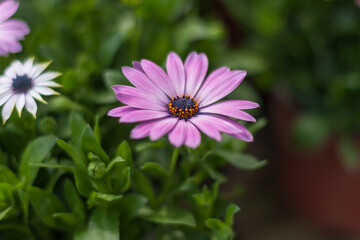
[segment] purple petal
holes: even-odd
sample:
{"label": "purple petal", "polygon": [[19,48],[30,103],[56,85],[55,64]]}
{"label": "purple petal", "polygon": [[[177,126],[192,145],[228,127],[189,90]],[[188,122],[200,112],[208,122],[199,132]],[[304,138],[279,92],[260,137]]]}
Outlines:
{"label": "purple petal", "polygon": [[24,22],[20,20],[14,19],[12,19],[5,22],[1,23],[0,24],[0,31],[1,35],[0,39],[7,39],[11,41],[20,40],[22,40],[26,34],[27,35],[30,31],[30,30],[27,24]]}
{"label": "purple petal", "polygon": [[132,129],[131,134],[130,134],[132,139],[140,139],[148,136],[149,135],[151,130],[157,123],[163,121],[160,119],[156,119],[158,120],[153,120],[144,122],[139,124]]}
{"label": "purple petal", "polygon": [[146,74],[154,83],[160,89],[171,98],[175,96],[176,95],[174,87],[170,81],[169,78],[163,69],[154,63],[148,60],[141,60],[141,65],[144,70]]}
{"label": "purple petal", "polygon": [[220,103],[216,103],[218,104],[214,104],[201,109],[200,110],[201,113],[210,113],[219,114],[235,118],[242,120],[247,121],[255,122],[257,120],[249,114],[241,110],[230,107],[224,106],[224,104]]}
{"label": "purple petal", "polygon": [[185,120],[179,120],[178,122],[171,132],[169,133],[168,138],[171,144],[176,147],[179,147],[184,144],[187,134],[187,125]]}
{"label": "purple petal", "polygon": [[221,139],[222,137],[220,132],[216,126],[214,126],[210,117],[209,119],[207,115],[198,115],[196,116],[191,118],[190,121],[192,123],[205,134],[211,138],[215,139],[217,141],[221,141]]}
{"label": "purple petal", "polygon": [[172,52],[168,54],[166,66],[167,68],[167,72],[170,80],[174,86],[176,94],[180,96],[185,93],[185,73],[184,66],[181,59],[180,58],[176,53]]}
{"label": "purple petal", "polygon": [[217,103],[211,106],[216,106],[214,105],[220,106],[225,108],[242,109],[253,109],[259,107],[259,104],[255,102],[244,100],[228,100],[224,101]]}
{"label": "purple petal", "polygon": [[196,93],[200,87],[203,81],[207,71],[208,67],[208,60],[205,54],[199,54],[199,55],[194,52],[192,52],[187,58],[185,62],[186,82],[186,86],[185,95],[189,94],[194,97]]}
{"label": "purple petal", "polygon": [[150,109],[154,110],[165,111],[167,110],[165,105],[160,103],[159,100],[155,99],[147,93],[140,89],[128,86],[127,86],[118,85],[113,87],[113,88],[116,93],[115,95],[118,100],[123,103],[127,105],[141,109]]}
{"label": "purple petal", "polygon": [[134,110],[138,110],[139,109],[127,106],[120,106],[122,107],[118,107],[110,110],[107,115],[111,117],[121,117],[126,113],[128,113]]}
{"label": "purple petal", "polygon": [[191,148],[196,148],[200,145],[201,141],[201,136],[200,132],[196,126],[195,126],[190,122],[186,122],[187,126],[187,135],[185,141],[185,145]]}
{"label": "purple petal", "polygon": [[227,117],[220,116],[218,115],[206,114],[206,115],[214,126],[215,127],[220,131],[228,134],[240,139],[244,141],[250,142],[253,141],[253,137],[251,133],[241,124],[234,120]]}
{"label": "purple petal", "polygon": [[219,86],[219,82],[220,83],[229,75],[230,71],[230,69],[226,67],[222,67],[212,72],[205,80],[203,84],[200,88],[196,96],[197,101],[201,102],[205,97],[209,95],[213,90]]}
{"label": "purple petal", "polygon": [[14,15],[17,10],[19,6],[19,3],[15,1],[11,0],[7,0],[0,2],[0,23],[3,22],[9,18],[13,15]]}
{"label": "purple petal", "polygon": [[145,73],[142,67],[140,62],[136,61],[133,61],[133,68],[145,74]]}
{"label": "purple petal", "polygon": [[240,71],[236,70],[231,72],[230,73],[223,81],[219,83],[218,87],[216,88],[212,91],[205,97],[203,101],[200,102],[200,106],[206,106],[217,101],[221,99],[233,91],[242,81],[245,77],[246,75],[246,71]]}
{"label": "purple petal", "polygon": [[169,114],[168,112],[164,112],[151,110],[135,110],[128,113],[126,113],[121,117],[120,122],[121,123],[129,123],[145,121],[156,119],[169,116]]}
{"label": "purple petal", "polygon": [[150,138],[152,141],[160,139],[161,137],[165,135],[174,128],[178,121],[178,118],[171,117],[160,121],[152,128],[150,134]]}
{"label": "purple petal", "polygon": [[169,101],[168,97],[148,78],[145,74],[138,70],[128,67],[123,67],[122,69],[123,73],[125,76],[134,86],[147,92],[154,97],[158,98],[159,99],[164,103],[168,103]]}

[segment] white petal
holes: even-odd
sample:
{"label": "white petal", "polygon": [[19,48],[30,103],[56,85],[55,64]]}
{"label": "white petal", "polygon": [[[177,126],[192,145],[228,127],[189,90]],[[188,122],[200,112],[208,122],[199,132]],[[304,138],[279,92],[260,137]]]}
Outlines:
{"label": "white petal", "polygon": [[17,74],[16,75],[16,70],[14,66],[14,63],[13,63],[5,69],[4,73],[9,79],[13,79],[15,78]]}
{"label": "white petal", "polygon": [[36,86],[39,86],[44,87],[42,86],[49,87],[61,87],[63,86],[59,84],[54,81],[46,81],[42,82],[36,83]]}
{"label": "white petal", "polygon": [[51,89],[47,87],[38,86],[40,87],[35,86],[34,89],[34,90],[43,95],[55,95],[60,94]]}
{"label": "white petal", "polygon": [[52,61],[48,61],[48,62],[40,64],[38,64],[34,65],[29,74],[29,77],[33,79],[34,79],[42,73],[48,66],[51,62]]}
{"label": "white petal", "polygon": [[39,93],[32,89],[28,92],[33,98],[34,98],[46,104],[46,102],[41,96]]}
{"label": "white petal", "polygon": [[10,91],[5,92],[1,94],[0,95],[0,106],[1,106],[6,102],[10,99],[9,98],[13,95],[13,93],[10,89]]}
{"label": "white petal", "polygon": [[24,69],[23,65],[20,61],[16,60],[14,61],[14,65],[15,71],[17,76],[21,76],[24,75]]}
{"label": "white petal", "polygon": [[34,57],[32,57],[28,59],[24,64],[24,72],[29,74],[30,72],[33,67]]}
{"label": "white petal", "polygon": [[12,95],[10,99],[7,101],[2,110],[3,125],[9,119],[14,108],[16,102],[18,98],[18,96],[16,95]]}
{"label": "white petal", "polygon": [[0,76],[0,85],[11,85],[12,83],[12,79],[7,76]]}
{"label": "white petal", "polygon": [[35,78],[34,77],[34,81],[35,83],[47,81],[51,80],[61,75],[61,73],[57,72],[47,72],[43,74],[42,74]]}
{"label": "white petal", "polygon": [[21,113],[23,108],[25,104],[25,94],[20,94],[20,95],[16,103],[16,107],[19,114],[19,117],[21,117]]}
{"label": "white petal", "polygon": [[30,94],[26,94],[26,98],[25,105],[26,109],[35,117],[33,118],[36,118],[37,106],[35,101],[31,95]]}
{"label": "white petal", "polygon": [[4,93],[9,91],[12,92],[12,87],[10,86],[4,85],[0,85],[0,95]]}

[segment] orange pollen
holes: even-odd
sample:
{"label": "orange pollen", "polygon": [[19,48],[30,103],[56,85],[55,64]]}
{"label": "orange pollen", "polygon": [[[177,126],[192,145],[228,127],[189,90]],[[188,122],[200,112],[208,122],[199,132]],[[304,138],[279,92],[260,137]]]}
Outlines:
{"label": "orange pollen", "polygon": [[195,115],[198,111],[198,104],[194,98],[189,95],[186,95],[182,94],[184,95],[173,97],[171,100],[168,104],[168,109],[171,114],[181,119],[188,119]]}

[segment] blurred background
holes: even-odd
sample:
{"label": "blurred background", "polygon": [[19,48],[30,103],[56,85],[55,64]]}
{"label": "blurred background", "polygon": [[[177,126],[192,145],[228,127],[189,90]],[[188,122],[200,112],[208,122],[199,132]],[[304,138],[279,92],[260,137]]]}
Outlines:
{"label": "blurred background", "polygon": [[[256,117],[265,116],[269,123],[257,135],[249,151],[261,159],[268,159],[268,165],[257,171],[249,172],[228,168],[222,169],[231,180],[221,189],[225,197],[237,203],[243,210],[236,215],[237,240],[349,240],[360,239],[360,172],[359,168],[360,138],[360,2],[350,0],[275,0],[269,1],[253,0],[23,0],[15,17],[25,20],[32,30],[23,43],[24,51],[7,59],[0,59],[1,70],[13,59],[34,56],[40,61],[54,59],[50,69],[63,72],[61,96],[51,98],[50,104],[41,108],[39,123],[44,132],[53,125],[54,118],[62,129],[58,129],[58,137],[69,138],[70,131],[66,123],[69,110],[76,110],[91,119],[96,114],[105,115],[110,105],[117,106],[110,87],[115,84],[129,84],[120,71],[122,65],[131,65],[131,61],[147,58],[163,66],[169,51],[175,51],[184,59],[190,51],[206,52],[210,63],[209,70],[224,66],[248,71],[248,77],[229,98],[253,100],[260,103],[262,108],[253,113]],[[121,140],[128,137],[131,126],[124,126],[120,129],[115,121],[103,118],[104,134],[112,134]],[[28,115],[29,124],[36,124]],[[53,118],[41,117],[49,114]]]}

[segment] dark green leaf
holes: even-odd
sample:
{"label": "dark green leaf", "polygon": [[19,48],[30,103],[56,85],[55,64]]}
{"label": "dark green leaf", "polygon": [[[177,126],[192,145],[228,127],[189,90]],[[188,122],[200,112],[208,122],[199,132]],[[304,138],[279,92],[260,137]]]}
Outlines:
{"label": "dark green leaf", "polygon": [[129,166],[132,170],[133,168],[133,162],[131,149],[128,143],[124,140],[119,146],[117,150],[117,154],[115,155],[122,157],[120,158],[125,159],[127,166]]}
{"label": "dark green leaf", "polygon": [[13,185],[17,185],[19,182],[15,174],[8,168],[6,166],[0,165],[0,182],[6,182]]}
{"label": "dark green leaf", "polygon": [[214,153],[228,162],[234,166],[241,169],[248,170],[254,170],[262,167],[266,165],[268,161],[264,160],[260,161],[255,157],[251,155],[235,152],[226,151],[222,150],[214,150]]}
{"label": "dark green leaf", "polygon": [[100,159],[106,163],[110,162],[109,161],[109,158],[107,154],[102,148],[96,139],[94,133],[89,125],[85,128],[81,143],[82,149],[87,153],[91,152],[97,155]]}
{"label": "dark green leaf", "polygon": [[71,180],[67,179],[65,182],[65,197],[67,201],[68,205],[77,218],[81,221],[83,221],[85,218],[85,206],[75,187]]}
{"label": "dark green leaf", "polygon": [[239,211],[241,209],[235,204],[230,204],[227,209],[226,212],[224,220],[227,225],[232,226],[233,224],[233,220],[235,213]]}
{"label": "dark green leaf", "polygon": [[157,163],[153,162],[146,162],[141,168],[142,170],[150,176],[154,178],[163,179],[167,179],[165,178],[169,177],[169,173],[165,170],[163,166]]}

